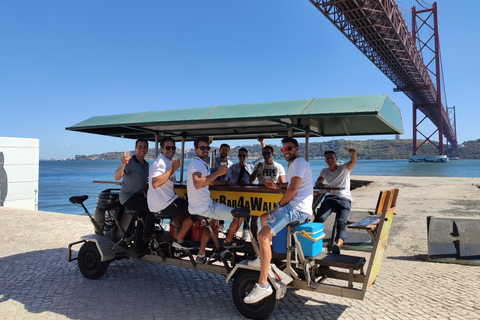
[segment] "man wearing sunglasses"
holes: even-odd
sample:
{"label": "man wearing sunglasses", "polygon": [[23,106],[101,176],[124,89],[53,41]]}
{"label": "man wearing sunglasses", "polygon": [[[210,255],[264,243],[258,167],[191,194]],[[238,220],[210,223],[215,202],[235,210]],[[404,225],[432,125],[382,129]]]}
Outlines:
{"label": "man wearing sunglasses", "polygon": [[[260,276],[252,291],[244,298],[244,303],[249,304],[256,303],[271,295],[273,290],[268,282],[268,273],[272,256],[272,253],[270,244],[272,237],[289,224],[296,221],[303,222],[308,218],[313,219],[312,205],[313,201],[313,185],[312,172],[308,163],[305,159],[299,156],[299,147],[296,139],[289,137],[282,140],[283,147],[282,151],[289,164],[288,171],[288,181],[287,188],[283,196],[275,208],[261,216],[261,224],[262,228],[257,237],[260,250],[260,256],[255,260],[249,262],[248,266],[260,266]],[[267,187],[277,188],[282,183],[267,182]]]}
{"label": "man wearing sunglasses", "polygon": [[[188,167],[187,172],[187,181],[188,211],[192,214],[211,218],[210,224],[213,228],[217,220],[224,220],[233,219],[223,246],[227,248],[241,247],[245,244],[244,240],[235,238],[235,234],[239,228],[244,217],[249,216],[249,210],[235,209],[213,201],[210,196],[209,185],[224,184],[224,182],[217,180],[217,177],[224,175],[227,171],[227,165],[220,166],[217,171],[211,173],[207,163],[210,147],[210,140],[206,137],[199,137],[194,141],[194,145],[196,157],[192,161]],[[202,237],[199,252],[196,258],[197,263],[202,263],[206,261],[205,256],[205,249],[210,237],[209,231],[205,227]]]}
{"label": "man wearing sunglasses", "polygon": [[[252,183],[257,179],[259,184],[265,184],[267,180],[276,183],[285,183],[285,171],[284,167],[280,164],[273,161],[274,153],[273,147],[269,146],[265,146],[262,150],[262,154],[264,161],[257,164],[249,178],[249,182]],[[257,237],[258,229],[258,216],[251,216],[251,229],[252,233],[255,238]]]}
{"label": "man wearing sunglasses", "polygon": [[248,154],[248,150],[244,148],[240,148],[238,152],[238,156],[239,162],[229,167],[227,173],[228,180],[230,184],[234,185],[249,184],[249,180],[251,172],[251,166],[247,165]]}
{"label": "man wearing sunglasses", "polygon": [[[248,157],[248,150],[244,148],[240,148],[238,152],[238,156],[239,162],[230,166],[226,176],[227,176],[230,185],[247,184],[251,183],[250,180],[250,176],[257,165],[261,163],[263,159],[261,156],[254,161],[253,162],[247,161]],[[262,149],[265,148],[264,139],[260,137],[256,139],[260,142]]]}
{"label": "man wearing sunglasses", "polygon": [[249,182],[252,183],[257,179],[259,184],[265,184],[266,180],[271,180],[276,183],[285,183],[285,170],[283,166],[277,162],[273,161],[274,155],[274,151],[273,147],[269,146],[265,146],[262,150],[262,154],[264,161],[263,163],[259,163],[255,166],[254,170],[250,176]]}
{"label": "man wearing sunglasses", "polygon": [[183,240],[193,223],[188,212],[188,201],[177,196],[174,191],[174,184],[176,181],[176,176],[175,171],[180,168],[180,159],[173,159],[176,153],[175,141],[170,137],[164,137],[160,142],[160,154],[152,165],[149,174],[149,187],[147,197],[149,208],[151,212],[159,212],[174,217],[174,223],[180,230],[173,244],[174,248],[186,250],[194,247]]}

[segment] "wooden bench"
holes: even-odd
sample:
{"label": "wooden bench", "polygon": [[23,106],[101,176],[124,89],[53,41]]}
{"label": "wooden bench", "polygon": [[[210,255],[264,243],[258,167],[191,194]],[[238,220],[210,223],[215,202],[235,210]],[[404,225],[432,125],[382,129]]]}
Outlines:
{"label": "wooden bench", "polygon": [[[315,262],[321,266],[348,269],[348,278],[345,280],[348,280],[348,288],[353,288],[354,275],[354,271],[361,270],[359,274],[364,275],[363,269],[366,259],[363,257],[354,256],[350,255],[327,253],[323,253],[315,257]],[[341,275],[345,273],[337,273],[331,269],[327,274],[333,278],[339,278],[346,279]]]}
{"label": "wooden bench", "polygon": [[[380,192],[374,215],[365,218],[347,227],[367,231],[373,239],[374,246],[369,258],[367,271],[364,275],[363,268],[367,260],[363,257],[342,254],[322,253],[314,258],[316,263],[327,268],[327,277],[339,279],[348,280],[348,288],[353,290],[353,282],[363,282],[363,286],[360,293],[351,291],[352,297],[362,299],[368,287],[373,283],[376,278],[385,247],[392,220],[399,189],[384,190]],[[343,269],[349,269],[348,273],[328,269],[332,267]],[[354,274],[355,270],[360,270],[360,274]],[[342,294],[346,293],[342,290]]]}
{"label": "wooden bench", "polygon": [[[398,194],[398,189],[392,189],[386,190],[380,192],[376,207],[374,212],[372,212],[373,215],[364,218],[346,227],[359,230],[365,230],[371,237],[375,242],[376,230],[381,220],[382,213],[391,210],[394,215],[393,210],[395,207]],[[388,192],[390,196],[387,197]]]}

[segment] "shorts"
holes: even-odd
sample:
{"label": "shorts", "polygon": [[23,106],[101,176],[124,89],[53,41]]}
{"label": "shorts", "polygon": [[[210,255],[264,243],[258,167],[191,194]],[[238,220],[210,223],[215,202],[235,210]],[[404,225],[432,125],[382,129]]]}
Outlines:
{"label": "shorts", "polygon": [[270,228],[274,236],[280,231],[284,228],[290,223],[295,221],[304,222],[309,216],[309,214],[298,211],[291,206],[292,205],[287,204],[286,206],[278,207],[276,211],[272,214],[272,210],[268,212],[269,215],[266,221],[266,223]]}
{"label": "shorts", "polygon": [[190,215],[188,209],[188,204],[187,200],[183,199],[184,198],[177,197],[172,203],[162,210],[160,211],[162,215],[166,215],[171,216],[177,218],[187,217]]}
{"label": "shorts", "polygon": [[221,220],[228,220],[233,218],[231,211],[234,209],[223,204],[215,202],[213,202],[211,206],[206,210],[202,212],[196,213],[195,214],[195,215],[204,216],[212,219]]}

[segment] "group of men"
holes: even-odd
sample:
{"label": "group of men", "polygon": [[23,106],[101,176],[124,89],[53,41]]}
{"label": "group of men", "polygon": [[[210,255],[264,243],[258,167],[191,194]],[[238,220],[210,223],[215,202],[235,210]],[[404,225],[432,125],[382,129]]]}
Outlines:
{"label": "group of men", "polygon": [[[315,185],[326,183],[332,187],[343,187],[342,192],[329,194],[322,205],[316,218],[312,209],[313,197],[313,181],[312,172],[308,163],[300,154],[297,140],[289,137],[283,139],[281,150],[288,165],[288,180],[285,179],[285,171],[281,165],[273,161],[273,147],[265,146],[261,138],[263,162],[257,161],[253,164],[247,164],[248,151],[242,147],[238,152],[239,164],[232,164],[227,158],[230,148],[227,144],[220,147],[220,154],[212,171],[207,163],[210,147],[210,140],[206,137],[199,137],[194,142],[195,157],[187,168],[187,193],[188,201],[177,196],[174,191],[175,172],[180,166],[179,159],[174,160],[176,147],[173,139],[165,136],[160,143],[161,153],[154,162],[150,170],[144,158],[148,149],[148,144],[143,138],[136,142],[135,153],[129,161],[124,158],[115,173],[116,181],[123,177],[120,200],[123,205],[142,211],[144,224],[137,224],[137,253],[142,255],[142,245],[154,237],[153,230],[154,219],[152,212],[167,212],[179,221],[175,222],[182,226],[173,243],[176,249],[191,249],[192,245],[183,240],[192,223],[191,215],[208,217],[212,226],[218,220],[233,219],[223,246],[229,248],[242,246],[245,240],[234,237],[244,219],[250,215],[244,211],[237,210],[213,201],[210,196],[209,186],[232,183],[237,184],[259,182],[270,188],[286,188],[283,196],[274,208],[260,217],[261,230],[257,233],[257,217],[252,217],[252,231],[257,238],[260,250],[260,256],[248,264],[261,267],[259,279],[253,290],[243,299],[246,304],[255,303],[271,295],[273,290],[268,282],[268,272],[272,256],[270,243],[273,236],[292,222],[316,221],[321,222],[333,211],[348,216],[351,200],[349,184],[349,174],[356,162],[356,153],[354,149],[347,149],[351,156],[350,162],[344,165],[338,165],[333,151],[325,154],[325,160],[328,166],[321,173]],[[205,251],[210,234],[205,227],[196,261],[200,264],[206,260]],[[344,233],[340,230],[335,251],[339,252],[345,238]],[[148,176],[148,184],[147,197],[142,196]]]}

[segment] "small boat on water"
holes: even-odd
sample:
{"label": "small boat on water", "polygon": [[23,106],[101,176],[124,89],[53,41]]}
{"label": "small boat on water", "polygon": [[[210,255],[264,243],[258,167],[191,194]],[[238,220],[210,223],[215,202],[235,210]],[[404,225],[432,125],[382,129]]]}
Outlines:
{"label": "small boat on water", "polygon": [[449,158],[445,155],[413,155],[409,158],[409,162],[448,162],[449,160]]}

